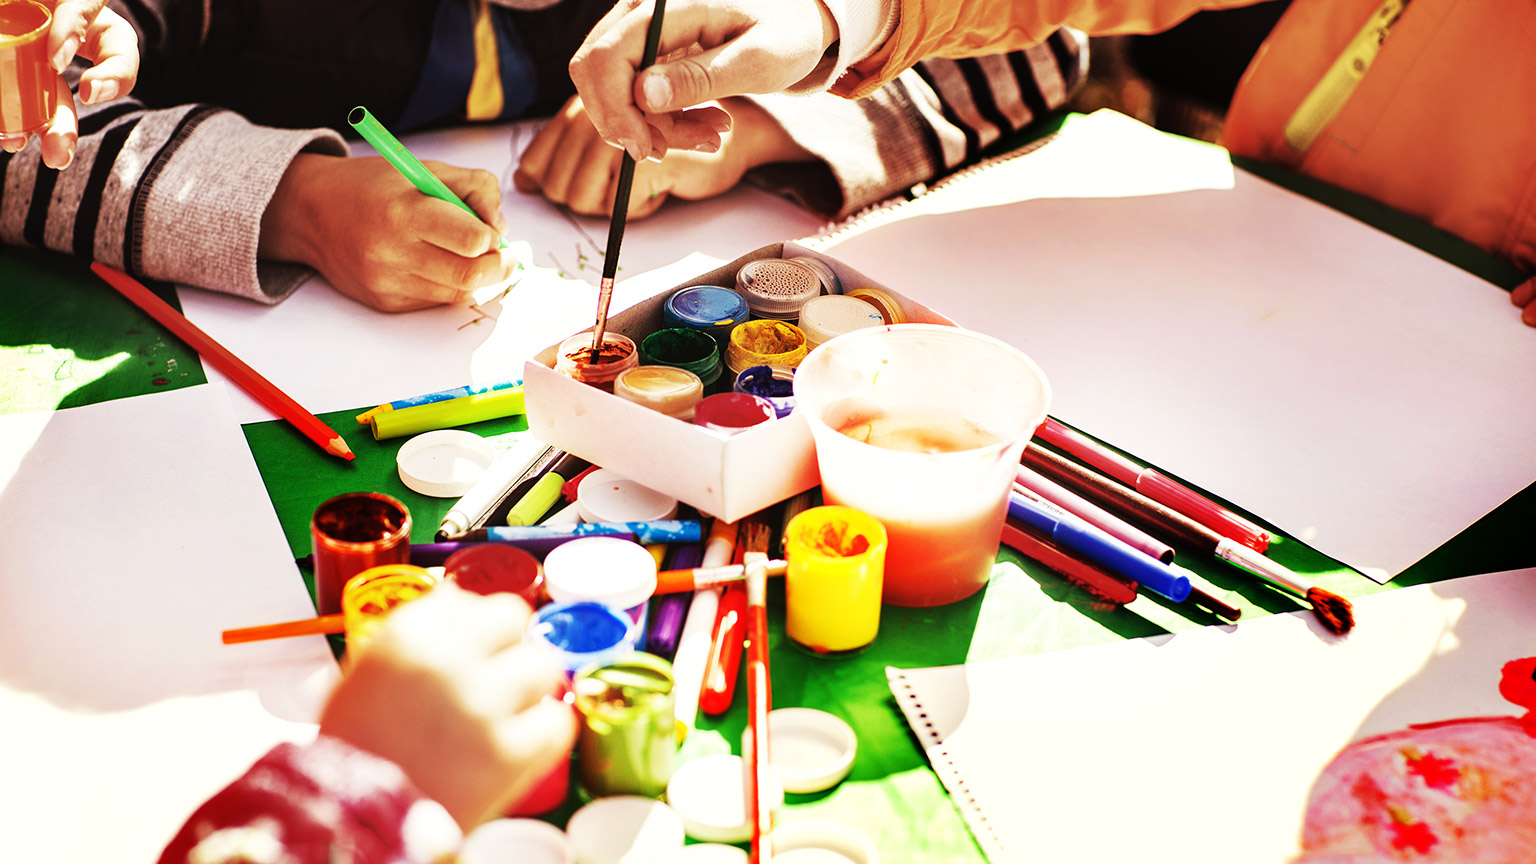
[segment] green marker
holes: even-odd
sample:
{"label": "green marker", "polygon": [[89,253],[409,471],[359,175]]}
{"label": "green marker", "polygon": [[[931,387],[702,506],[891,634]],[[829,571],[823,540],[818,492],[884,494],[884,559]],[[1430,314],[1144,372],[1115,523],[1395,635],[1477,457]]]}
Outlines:
{"label": "green marker", "polygon": [[[479,215],[428,169],[363,106],[358,106],[348,114],[348,123],[394,167],[422,193],[457,206],[479,220]],[[507,248],[506,238],[500,238],[499,248]]]}

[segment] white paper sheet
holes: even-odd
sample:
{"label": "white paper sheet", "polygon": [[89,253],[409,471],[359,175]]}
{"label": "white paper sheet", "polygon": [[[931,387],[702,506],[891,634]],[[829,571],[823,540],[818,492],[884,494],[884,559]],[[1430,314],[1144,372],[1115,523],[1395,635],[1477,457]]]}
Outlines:
{"label": "white paper sheet", "polygon": [[1160,638],[1130,640],[1052,653],[954,666],[888,671],[892,691],[992,864],[1113,861],[1270,864],[1296,855],[1309,788],[1336,751],[1353,740],[1426,722],[1481,716],[1519,716],[1524,710],[1500,698],[1497,685],[1504,662],[1536,654],[1536,570],[1522,570],[1399,589],[1359,599],[1356,628],[1346,639],[1328,635],[1309,613],[1282,614],[1230,627],[1209,627]]}
{"label": "white paper sheet", "polygon": [[337,666],[322,636],[228,646],[219,642],[222,629],[303,618],[315,614],[239,426],[220,387],[199,386],[50,413],[0,416],[0,727],[0,811],[6,814],[0,838],[0,860],[36,864],[152,860],[192,811],[278,741],[312,739],[320,702],[336,680]]}
{"label": "white paper sheet", "polygon": [[1119,115],[1103,111],[1068,125],[1058,139],[813,246],[973,328],[1008,340],[1041,364],[1053,387],[1052,414],[1242,506],[1352,566],[1394,576],[1536,479],[1536,448],[1518,445],[1536,425],[1535,333],[1521,325],[1506,292],[1349,217],[1232,168],[1224,150],[1169,137]]}
{"label": "white paper sheet", "polygon": [[[317,277],[275,308],[197,289],[179,292],[187,317],[314,413],[375,404],[465,384],[519,376],[524,361],[536,351],[593,324],[609,219],[567,215],[541,197],[518,193],[510,182],[516,154],[529,141],[536,124],[530,122],[408,135],[401,139],[420,158],[488,170],[499,176],[510,240],[531,243],[534,275],[511,293],[494,321],[469,324],[480,316],[464,307],[445,307],[397,315],[376,312],[343,296]],[[785,200],[747,185],[702,202],[670,201],[654,217],[627,224],[611,314],[714,265],[703,266],[670,282],[630,288],[628,281],[700,253],[709,260],[729,261],[763,245],[813,233],[823,221]],[[272,418],[271,414],[235,388],[230,389],[241,423]],[[354,156],[368,156],[374,151],[364,143],[353,143]],[[211,369],[210,380],[224,381]]]}

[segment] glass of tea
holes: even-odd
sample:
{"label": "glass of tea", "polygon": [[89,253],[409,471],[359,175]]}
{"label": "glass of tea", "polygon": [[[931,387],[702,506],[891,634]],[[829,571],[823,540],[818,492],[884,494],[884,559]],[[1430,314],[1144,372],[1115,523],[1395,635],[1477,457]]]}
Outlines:
{"label": "glass of tea", "polygon": [[798,412],[810,425],[819,464],[824,501],[858,509],[882,521],[888,537],[882,601],[899,606],[937,606],[970,597],[987,584],[995,560],[1011,487],[1023,448],[1046,414],[1051,390],[1041,369],[1022,352],[995,338],[961,328],[927,324],[900,324],[854,330],[819,345],[799,366],[793,383]]}

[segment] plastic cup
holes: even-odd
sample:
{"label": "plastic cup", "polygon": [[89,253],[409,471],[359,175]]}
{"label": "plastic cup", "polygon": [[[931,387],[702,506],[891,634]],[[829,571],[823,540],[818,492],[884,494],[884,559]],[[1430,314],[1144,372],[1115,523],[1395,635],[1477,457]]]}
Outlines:
{"label": "plastic cup", "polygon": [[0,133],[11,135],[29,134],[42,131],[52,119],[55,112],[57,76],[51,66],[47,46],[52,14],[48,7],[32,0],[0,0]]}
{"label": "plastic cup", "polygon": [[805,415],[814,439],[825,502],[856,508],[882,521],[889,536],[883,587],[884,602],[899,606],[936,606],[967,598],[986,585],[995,559],[1010,492],[1022,449],[1046,414],[1050,392],[1044,374],[1025,354],[995,338],[959,328],[925,324],[905,324],[857,330],[834,338],[811,352],[798,368],[793,384],[798,413]]}
{"label": "plastic cup", "polygon": [[342,592],[349,579],[363,571],[380,565],[409,563],[411,518],[407,507],[395,498],[380,493],[360,492],[344,494],[328,500],[316,508],[310,524],[314,578],[314,598],[317,611],[322,615],[340,613]]}

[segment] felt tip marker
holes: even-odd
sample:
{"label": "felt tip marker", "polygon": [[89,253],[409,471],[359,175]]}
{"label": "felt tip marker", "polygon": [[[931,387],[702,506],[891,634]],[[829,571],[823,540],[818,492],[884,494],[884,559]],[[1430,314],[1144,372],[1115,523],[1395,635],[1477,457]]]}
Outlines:
{"label": "felt tip marker", "polygon": [[700,541],[702,537],[702,524],[696,520],[658,520],[638,522],[591,522],[571,524],[520,526],[491,526],[468,531],[461,539],[468,541],[513,542],[540,539],[567,538],[631,534],[640,544],[686,542]]}
{"label": "felt tip marker", "polygon": [[1062,548],[1077,554],[1117,575],[1133,580],[1146,589],[1175,602],[1181,602],[1188,598],[1193,584],[1178,565],[1164,563],[1069,515],[1047,508],[1016,490],[1010,493],[1008,515],[1043,535]]}

